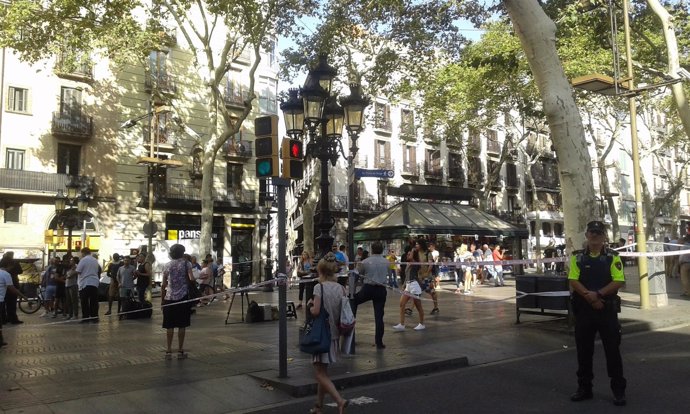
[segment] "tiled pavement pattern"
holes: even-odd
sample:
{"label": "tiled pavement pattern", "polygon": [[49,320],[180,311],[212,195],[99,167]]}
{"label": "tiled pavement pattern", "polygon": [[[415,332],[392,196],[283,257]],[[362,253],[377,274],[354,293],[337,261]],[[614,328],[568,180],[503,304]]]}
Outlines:
{"label": "tiled pavement pattern", "polygon": [[[227,412],[273,403],[290,397],[278,392],[268,392],[247,374],[277,370],[277,322],[224,325],[228,303],[218,302],[199,310],[194,317],[185,342],[190,358],[182,361],[164,361],[165,341],[160,312],[155,306],[153,320],[120,321],[102,315],[100,324],[52,323],[60,319],[43,319],[35,315],[20,315],[25,325],[5,327],[5,336],[10,345],[0,350],[0,411],[17,412],[71,412],[85,412],[85,404],[96,412],[157,412],[182,409],[190,402],[178,394],[190,392],[205,403],[194,405],[196,412]],[[332,375],[350,375],[379,369],[467,356],[473,365],[537,353],[574,345],[563,321],[545,317],[522,315],[523,324],[516,326],[514,301],[478,302],[509,297],[515,293],[512,279],[505,288],[479,287],[473,296],[453,295],[453,285],[444,283],[440,306],[441,315],[427,317],[427,331],[395,333],[389,328],[397,322],[398,297],[390,293],[386,308],[386,350],[378,353],[373,346],[373,326],[371,305],[367,303],[360,308],[357,328],[357,356],[344,356],[332,369]],[[670,307],[641,312],[634,305],[639,300],[635,294],[622,294],[627,303],[621,316],[628,331],[686,323],[690,302],[677,299],[680,288],[676,280],[669,280]],[[292,379],[312,377],[309,357],[296,348],[298,327],[303,323],[301,312],[299,320],[288,319],[288,373]],[[251,292],[250,297],[258,302],[277,302],[277,293]],[[240,322],[238,299],[229,318],[233,322]],[[122,401],[119,411],[108,410],[114,401]],[[297,288],[288,292],[288,300],[296,300]],[[407,320],[410,327],[418,322],[415,315]],[[426,314],[431,310],[431,302],[424,302]],[[102,302],[101,315],[106,310]]]}

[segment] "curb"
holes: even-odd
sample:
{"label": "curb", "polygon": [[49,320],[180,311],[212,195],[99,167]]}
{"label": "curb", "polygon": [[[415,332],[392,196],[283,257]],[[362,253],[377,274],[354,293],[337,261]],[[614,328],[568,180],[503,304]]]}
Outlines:
{"label": "curb", "polygon": [[[363,372],[335,375],[330,378],[336,387],[340,389],[394,380],[405,377],[422,375],[430,373],[434,373],[444,370],[450,370],[469,366],[468,358],[464,356],[448,359],[439,359],[429,360],[419,363],[406,364],[393,367],[376,369]],[[317,386],[310,369],[306,375],[294,375],[285,379],[278,378],[278,370],[270,370],[255,372],[248,375],[260,381],[266,382],[275,388],[285,392],[294,397],[303,397],[316,394]]]}

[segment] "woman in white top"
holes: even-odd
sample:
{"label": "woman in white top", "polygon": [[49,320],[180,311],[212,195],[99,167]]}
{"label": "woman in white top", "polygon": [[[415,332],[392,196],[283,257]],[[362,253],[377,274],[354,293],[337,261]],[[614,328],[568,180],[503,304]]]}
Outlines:
{"label": "woman in white top", "polygon": [[337,404],[339,414],[344,412],[348,404],[347,400],[343,399],[330,379],[327,371],[329,363],[336,362],[336,356],[338,352],[339,336],[338,328],[341,311],[341,301],[345,293],[344,287],[337,283],[336,273],[339,267],[334,254],[330,252],[319,261],[317,267],[319,285],[314,286],[314,296],[307,304],[312,316],[316,317],[320,314],[322,300],[324,309],[328,312],[331,335],[331,346],[328,353],[314,354],[312,359],[315,370],[315,376],[317,383],[317,400],[310,413],[316,414],[321,413],[324,397],[326,393],[330,394]]}

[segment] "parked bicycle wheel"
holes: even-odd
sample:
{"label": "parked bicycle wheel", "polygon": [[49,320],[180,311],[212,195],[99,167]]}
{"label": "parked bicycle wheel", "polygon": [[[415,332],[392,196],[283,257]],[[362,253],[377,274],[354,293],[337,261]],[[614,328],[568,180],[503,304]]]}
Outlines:
{"label": "parked bicycle wheel", "polygon": [[42,306],[42,302],[40,298],[34,297],[33,298],[21,299],[18,300],[18,306],[21,311],[27,314],[32,314],[37,312]]}

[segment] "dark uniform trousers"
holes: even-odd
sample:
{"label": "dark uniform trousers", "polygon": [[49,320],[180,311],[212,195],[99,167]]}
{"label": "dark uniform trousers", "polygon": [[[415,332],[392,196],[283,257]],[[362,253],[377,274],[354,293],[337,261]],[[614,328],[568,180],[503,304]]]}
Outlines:
{"label": "dark uniform trousers", "polygon": [[[624,392],[626,387],[626,381],[623,375],[622,358],[620,353],[621,333],[617,314],[618,310],[617,295],[604,298],[605,304],[603,310],[596,310],[579,295],[573,294],[573,307],[576,319],[575,326],[575,335],[577,350],[578,367],[577,374],[579,387],[586,390],[591,390],[593,377],[593,359],[595,335],[598,331],[603,345],[607,363],[607,369],[611,388],[614,393]],[[608,251],[604,254],[592,259],[588,254],[580,254],[577,264],[580,269],[580,281],[589,291],[597,291],[610,283],[612,279],[610,268],[615,252]]]}
{"label": "dark uniform trousers", "polygon": [[626,387],[626,381],[623,375],[622,358],[620,352],[621,335],[619,322],[617,316],[617,311],[613,302],[608,301],[602,311],[593,310],[590,305],[584,302],[576,305],[575,337],[577,348],[578,371],[577,369],[578,385],[581,389],[591,390],[593,377],[593,357],[596,332],[599,333],[605,353],[607,364],[607,372],[610,379],[611,389],[615,392],[624,392]]}
{"label": "dark uniform trousers", "polygon": [[387,294],[387,290],[385,286],[380,285],[364,284],[361,290],[355,294],[354,299],[355,306],[353,312],[356,317],[357,308],[359,305],[370,300],[372,301],[374,311],[375,327],[375,344],[379,346],[383,345],[384,325],[383,318]]}

